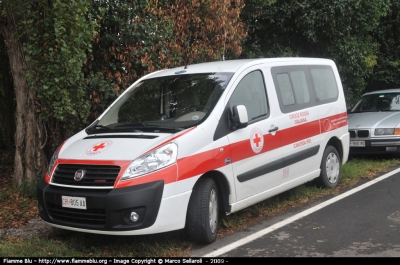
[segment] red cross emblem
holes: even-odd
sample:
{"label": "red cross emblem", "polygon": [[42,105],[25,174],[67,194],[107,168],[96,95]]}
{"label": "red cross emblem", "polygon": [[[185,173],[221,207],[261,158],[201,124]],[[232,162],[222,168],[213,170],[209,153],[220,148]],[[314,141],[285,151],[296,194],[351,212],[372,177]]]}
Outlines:
{"label": "red cross emblem", "polygon": [[254,128],[251,130],[250,137],[250,144],[252,149],[255,153],[259,153],[262,150],[264,142],[263,135],[262,131],[258,128]]}
{"label": "red cross emblem", "polygon": [[101,144],[94,146],[93,147],[93,151],[95,152],[99,150],[100,149],[104,148],[105,147],[105,143],[101,143]]}
{"label": "red cross emblem", "polygon": [[105,140],[107,141],[104,141],[96,143],[87,149],[86,152],[87,155],[95,155],[100,153],[104,151],[109,148],[112,144],[113,142],[109,140]]}
{"label": "red cross emblem", "polygon": [[261,138],[259,137],[258,133],[255,133],[255,135],[253,139],[254,144],[255,142],[256,147],[259,147],[259,143],[261,142]]}

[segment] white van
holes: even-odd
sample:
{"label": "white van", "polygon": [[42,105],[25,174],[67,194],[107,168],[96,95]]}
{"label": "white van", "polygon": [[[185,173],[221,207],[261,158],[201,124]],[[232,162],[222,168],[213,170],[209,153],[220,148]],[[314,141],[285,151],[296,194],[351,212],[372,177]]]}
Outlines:
{"label": "white van", "polygon": [[53,155],[46,176],[38,185],[39,214],[44,221],[55,227],[84,232],[115,235],[140,235],[185,229],[192,240],[201,243],[212,243],[217,237],[219,213],[230,214],[290,189],[317,178],[323,186],[330,188],[337,186],[340,179],[341,167],[348,159],[349,139],[346,104],[338,71],[333,60],[310,58],[272,58],[223,61],[192,65],[156,72],[146,75],[131,86],[90,126],[65,141]]}

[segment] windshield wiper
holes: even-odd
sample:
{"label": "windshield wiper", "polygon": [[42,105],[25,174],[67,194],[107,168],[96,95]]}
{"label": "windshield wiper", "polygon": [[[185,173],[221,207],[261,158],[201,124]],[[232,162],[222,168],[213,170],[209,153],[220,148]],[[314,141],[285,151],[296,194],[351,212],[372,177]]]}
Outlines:
{"label": "windshield wiper", "polygon": [[112,129],[108,127],[103,125],[96,125],[92,127],[94,128],[98,128],[103,129],[110,130]]}
{"label": "windshield wiper", "polygon": [[86,131],[87,134],[91,134],[96,128],[108,130],[110,130],[112,129],[106,126],[96,124],[100,121],[98,120],[94,122],[91,126],[87,127],[85,131]]}
{"label": "windshield wiper", "polygon": [[144,123],[138,122],[140,123],[125,123],[115,126],[115,128],[130,127],[128,128],[135,127],[140,128],[152,126],[153,125],[148,125]]}
{"label": "windshield wiper", "polygon": [[166,127],[153,125],[155,126],[151,128],[155,130],[168,130],[170,131],[177,132],[185,130],[185,128],[177,127]]}
{"label": "windshield wiper", "polygon": [[124,124],[118,125],[113,128],[118,129],[128,129],[145,130],[149,130],[153,131],[160,130],[164,130],[176,132],[180,131],[185,130],[185,128],[175,127],[168,127],[155,125],[151,124],[139,123],[128,123]]}

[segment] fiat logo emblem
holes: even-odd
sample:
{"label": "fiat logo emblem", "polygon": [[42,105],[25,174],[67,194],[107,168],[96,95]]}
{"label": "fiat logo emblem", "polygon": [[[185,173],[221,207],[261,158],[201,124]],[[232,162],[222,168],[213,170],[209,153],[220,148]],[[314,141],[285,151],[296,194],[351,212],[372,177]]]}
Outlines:
{"label": "fiat logo emblem", "polygon": [[76,171],[74,176],[74,180],[77,181],[83,180],[81,179],[83,178],[85,174],[85,170],[81,169],[80,169]]}

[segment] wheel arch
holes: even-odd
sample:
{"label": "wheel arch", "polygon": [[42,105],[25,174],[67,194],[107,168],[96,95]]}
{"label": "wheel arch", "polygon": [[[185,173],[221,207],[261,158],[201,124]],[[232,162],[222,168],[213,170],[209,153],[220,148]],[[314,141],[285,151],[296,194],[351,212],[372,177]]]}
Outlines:
{"label": "wheel arch", "polygon": [[198,179],[203,178],[212,178],[215,182],[217,186],[218,189],[219,209],[225,213],[230,213],[231,211],[231,207],[229,203],[229,199],[231,192],[230,190],[228,181],[224,174],[220,172],[216,171],[210,171],[205,173]]}
{"label": "wheel arch", "polygon": [[325,148],[330,145],[334,147],[338,152],[340,157],[340,160],[343,161],[343,156],[344,156],[342,143],[341,143],[340,139],[336,137],[333,137],[329,139]]}

